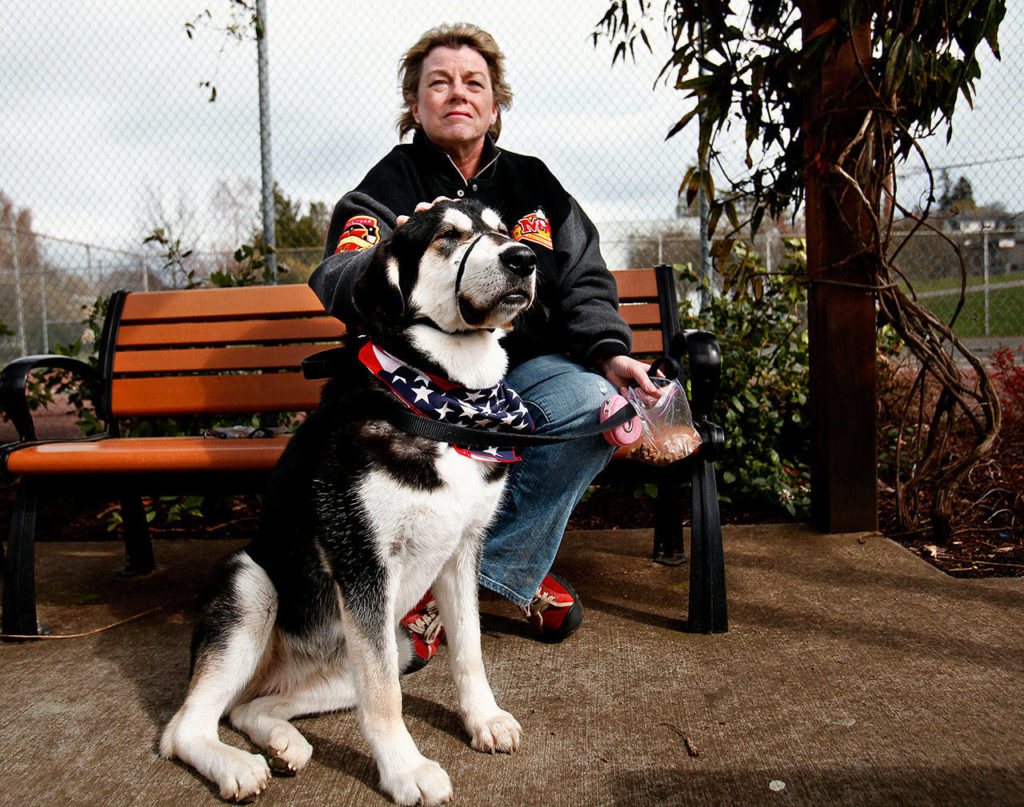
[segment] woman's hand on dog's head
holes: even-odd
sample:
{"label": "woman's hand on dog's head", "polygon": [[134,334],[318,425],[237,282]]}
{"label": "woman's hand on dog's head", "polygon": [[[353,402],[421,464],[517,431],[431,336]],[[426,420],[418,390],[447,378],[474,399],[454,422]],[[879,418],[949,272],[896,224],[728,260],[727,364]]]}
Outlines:
{"label": "woman's hand on dog's head", "polygon": [[[449,197],[439,196],[431,202],[421,202],[416,205],[414,212],[421,212],[429,209],[434,205],[443,201],[456,201]],[[406,215],[399,215],[396,219],[396,227],[402,226],[404,224],[409,220],[410,216]]]}

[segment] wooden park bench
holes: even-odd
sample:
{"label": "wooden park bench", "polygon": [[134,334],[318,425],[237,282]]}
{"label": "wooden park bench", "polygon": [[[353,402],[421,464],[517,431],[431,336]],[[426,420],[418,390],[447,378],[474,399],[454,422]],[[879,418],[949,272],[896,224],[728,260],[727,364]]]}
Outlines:
{"label": "wooden park bench", "polygon": [[[17,430],[19,440],[0,447],[0,475],[17,485],[4,567],[2,634],[37,635],[34,565],[35,519],[40,498],[71,494],[121,499],[127,574],[143,574],[155,565],[141,496],[222,490],[259,493],[289,438],[283,434],[253,439],[219,439],[202,436],[121,436],[119,425],[123,419],[195,416],[264,416],[312,410],[318,403],[322,381],[306,379],[301,370],[302,359],[338,344],[345,336],[345,326],[327,313],[307,285],[113,293],[101,334],[98,368],[66,356],[28,356],[9,363],[0,374],[0,405]],[[718,344],[710,334],[700,331],[680,333],[671,268],[660,268],[616,271],[622,313],[634,332],[634,355],[651,356],[663,353],[688,360],[694,424],[704,443],[693,457],[660,468],[628,460],[612,462],[605,473],[636,480],[638,471],[659,481],[654,558],[670,563],[683,561],[682,486],[688,478],[693,487],[688,630],[707,633],[727,630],[720,519],[713,463],[722,441],[721,430],[707,419],[719,377]],[[38,439],[24,393],[30,372],[45,368],[65,369],[93,387],[96,415],[106,425],[103,434],[68,440]]]}

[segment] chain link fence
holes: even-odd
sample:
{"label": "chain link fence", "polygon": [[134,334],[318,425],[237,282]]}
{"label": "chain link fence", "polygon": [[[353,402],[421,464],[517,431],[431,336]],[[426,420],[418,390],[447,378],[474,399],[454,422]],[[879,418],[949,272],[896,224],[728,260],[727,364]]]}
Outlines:
{"label": "chain link fence", "polygon": [[[0,280],[0,360],[73,343],[83,336],[82,318],[96,299],[117,288],[145,289],[181,285],[189,271],[200,278],[231,265],[233,250],[254,240],[260,229],[260,142],[256,50],[244,17],[229,0],[171,0],[158,4],[48,2],[9,4],[0,29]],[[599,226],[605,258],[613,266],[697,263],[699,223],[676,198],[682,175],[696,159],[696,132],[684,131],[667,142],[664,135],[686,107],[681,94],[655,80],[669,48],[656,22],[648,26],[653,49],[612,67],[612,48],[592,35],[610,0],[571,0],[558,4],[521,0],[512,6],[455,0],[443,5],[384,0],[369,8],[318,0],[267,0],[270,124],[274,180],[292,221],[321,229],[335,201],[397,142],[397,59],[424,30],[443,21],[471,20],[493,33],[505,53],[515,99],[503,120],[502,147],[541,156]],[[959,321],[969,336],[1015,340],[1023,335],[1024,193],[1018,178],[1024,163],[1024,116],[1019,77],[1024,74],[1024,8],[1010,3],[1001,34],[1002,62],[985,56],[973,111],[963,103],[949,144],[940,133],[923,144],[937,181],[933,193],[945,210],[934,233],[917,234],[901,255],[901,266],[934,311],[949,312],[960,281],[951,239],[962,245],[970,279],[968,304]],[[319,259],[320,243],[288,244],[279,252],[287,281],[302,282]],[[783,254],[782,238],[802,232],[799,216],[764,230],[754,247],[770,268]],[[910,163],[899,175],[900,202],[909,209],[923,208],[929,192],[922,164]],[[742,131],[721,157],[726,171],[743,171]],[[177,264],[147,237],[158,231],[189,255]]]}

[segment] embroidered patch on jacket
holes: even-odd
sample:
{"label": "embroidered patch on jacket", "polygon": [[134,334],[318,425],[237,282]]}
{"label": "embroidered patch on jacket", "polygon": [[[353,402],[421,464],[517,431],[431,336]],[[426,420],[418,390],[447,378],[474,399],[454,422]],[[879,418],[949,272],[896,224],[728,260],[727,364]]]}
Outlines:
{"label": "embroidered patch on jacket", "polygon": [[538,210],[520,219],[517,224],[513,227],[512,236],[516,241],[528,241],[552,249],[552,233],[550,223],[543,211],[539,209]]}
{"label": "embroidered patch on jacket", "polygon": [[378,221],[373,217],[360,215],[351,218],[346,223],[335,250],[335,254],[348,251],[362,251],[375,245],[380,239]]}

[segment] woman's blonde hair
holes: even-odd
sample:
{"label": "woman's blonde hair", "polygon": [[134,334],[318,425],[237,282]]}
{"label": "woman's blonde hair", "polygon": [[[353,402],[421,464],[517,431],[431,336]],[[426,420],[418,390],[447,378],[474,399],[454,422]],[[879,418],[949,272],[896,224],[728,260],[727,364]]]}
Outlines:
{"label": "woman's blonde hair", "polygon": [[511,106],[512,93],[504,75],[504,57],[493,37],[478,26],[468,23],[443,25],[430,29],[403,55],[399,65],[399,76],[402,88],[404,106],[398,121],[399,139],[409,132],[420,128],[420,124],[414,118],[412,108],[418,98],[418,89],[424,60],[431,51],[438,47],[447,47],[455,49],[465,46],[475,49],[483,58],[489,69],[494,101],[497,111],[496,119],[487,132],[497,141],[501,130],[501,112]]}

